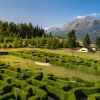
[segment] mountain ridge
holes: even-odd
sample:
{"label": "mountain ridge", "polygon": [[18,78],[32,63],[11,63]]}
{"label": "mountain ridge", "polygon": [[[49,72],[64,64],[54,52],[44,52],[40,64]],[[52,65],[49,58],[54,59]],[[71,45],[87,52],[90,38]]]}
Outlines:
{"label": "mountain ridge", "polygon": [[61,27],[53,27],[45,31],[48,33],[50,33],[51,32],[53,36],[66,37],[67,37],[67,33],[72,30],[72,29],[76,31],[76,36],[79,40],[83,40],[84,35],[88,33],[89,34],[92,41],[95,41],[96,37],[96,36],[100,35],[100,18],[98,18],[90,16],[86,16],[81,18],[76,18],[71,22],[66,24]]}

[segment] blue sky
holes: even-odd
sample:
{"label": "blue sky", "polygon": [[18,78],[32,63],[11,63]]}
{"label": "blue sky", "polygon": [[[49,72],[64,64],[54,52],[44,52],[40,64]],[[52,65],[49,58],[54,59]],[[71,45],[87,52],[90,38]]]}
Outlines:
{"label": "blue sky", "polygon": [[0,0],[0,20],[9,21],[13,21],[17,23],[22,22],[32,22],[33,25],[37,25],[41,26],[45,28],[55,26],[60,26],[69,22],[74,18],[78,16],[91,15],[95,14],[93,15],[97,16],[98,14],[100,17],[100,0]]}

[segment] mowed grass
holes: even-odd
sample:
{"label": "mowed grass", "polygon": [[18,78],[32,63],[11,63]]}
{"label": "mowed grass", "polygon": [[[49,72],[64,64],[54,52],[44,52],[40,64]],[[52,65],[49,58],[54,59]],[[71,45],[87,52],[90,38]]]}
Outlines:
{"label": "mowed grass", "polygon": [[35,50],[49,53],[54,53],[63,55],[74,56],[76,55],[80,57],[81,58],[89,60],[93,59],[91,60],[100,60],[100,51],[98,51],[94,53],[90,52],[84,53],[78,51],[78,50],[64,49],[60,49],[54,50],[39,48],[14,48],[10,49],[0,49],[0,51],[21,51],[28,50],[26,51]]}
{"label": "mowed grass", "polygon": [[85,53],[79,52],[79,50],[63,49],[59,49],[55,50],[46,49],[34,48],[34,50],[36,50],[49,53],[54,53],[58,54],[71,56],[75,56],[75,55],[80,57],[81,58],[89,60],[100,60],[100,52],[98,51],[94,53],[90,52]]}
{"label": "mowed grass", "polygon": [[20,67],[22,69],[29,69],[33,71],[34,72],[43,72],[44,75],[50,74],[54,74],[55,76],[64,77],[70,77],[70,79],[74,78],[75,77],[82,78],[80,79],[91,81],[100,81],[100,77],[95,75],[82,72],[76,70],[63,67],[59,66],[60,67],[56,66],[58,67],[54,66],[50,65],[52,66],[45,66],[37,65],[35,62],[35,61],[29,59],[25,59],[20,57],[8,55],[3,55],[5,56],[0,56],[0,61],[7,63],[5,64],[10,64],[11,67],[15,68]]}

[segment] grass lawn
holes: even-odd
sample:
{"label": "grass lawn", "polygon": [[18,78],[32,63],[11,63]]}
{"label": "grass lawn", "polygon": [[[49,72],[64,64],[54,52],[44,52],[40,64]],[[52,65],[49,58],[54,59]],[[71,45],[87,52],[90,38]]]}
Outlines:
{"label": "grass lawn", "polygon": [[54,50],[46,49],[34,48],[34,50],[43,51],[44,52],[55,53],[64,55],[73,56],[77,55],[78,56],[81,58],[85,59],[89,59],[90,61],[90,59],[95,60],[100,60],[100,52],[96,52],[94,53],[90,52],[84,53],[76,51],[78,50],[65,49]]}
{"label": "grass lawn", "polygon": [[72,56],[76,55],[84,59],[89,59],[96,60],[100,60],[100,52],[99,51],[94,53],[89,52],[85,53],[78,52],[77,50],[65,49],[59,49],[55,50],[45,49],[41,48],[43,49],[39,48],[13,48],[11,49],[0,49],[0,51],[15,51],[28,50],[28,51],[31,50],[36,50],[49,53],[54,53],[64,55]]}
{"label": "grass lawn", "polygon": [[85,73],[72,69],[62,67],[50,66],[45,66],[37,65],[35,62],[35,61],[27,59],[26,59],[19,57],[8,55],[3,55],[5,56],[0,56],[0,61],[4,62],[8,64],[8,62],[11,66],[12,67],[14,68],[19,67],[23,69],[30,69],[36,72],[43,72],[44,74],[45,75],[50,73],[51,75],[51,73],[55,75],[55,76],[66,77],[67,76],[72,78],[73,77],[78,77],[84,80],[95,81],[100,81],[100,77],[92,74]]}

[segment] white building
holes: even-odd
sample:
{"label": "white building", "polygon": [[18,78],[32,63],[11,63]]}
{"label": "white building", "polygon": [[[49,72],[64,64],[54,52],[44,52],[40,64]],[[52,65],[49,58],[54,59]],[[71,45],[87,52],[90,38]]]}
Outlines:
{"label": "white building", "polygon": [[83,47],[79,49],[79,52],[95,52],[96,50],[96,48],[88,47]]}

